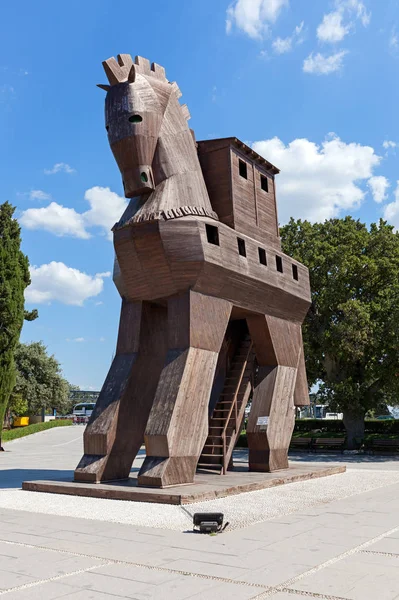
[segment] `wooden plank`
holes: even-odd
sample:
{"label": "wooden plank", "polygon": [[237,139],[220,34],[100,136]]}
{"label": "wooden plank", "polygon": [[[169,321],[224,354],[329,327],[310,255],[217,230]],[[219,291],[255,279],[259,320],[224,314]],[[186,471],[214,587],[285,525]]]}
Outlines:
{"label": "wooden plank", "polygon": [[309,390],[306,372],[305,358],[304,353],[303,342],[301,341],[300,357],[298,363],[297,377],[294,394],[294,404],[296,407],[303,406],[310,406]]}
{"label": "wooden plank", "polygon": [[144,303],[137,305],[123,302],[116,353],[109,373],[84,434],[84,455],[75,471],[75,480],[95,482],[107,480],[127,478],[133,461],[144,439],[144,433],[160,374],[164,363],[167,346],[167,314],[165,308]]}
{"label": "wooden plank", "polygon": [[[147,455],[138,477],[139,485],[165,486],[193,482],[196,465],[208,433],[208,405],[218,356],[227,326],[231,310],[231,306],[223,300],[205,297],[193,292],[189,292],[184,295],[169,299],[168,306],[169,348],[159,382],[145,433],[146,451]],[[207,326],[198,327],[200,322],[207,322]]]}
{"label": "wooden plank", "polygon": [[304,467],[293,463],[286,472],[272,473],[263,473],[235,471],[231,471],[223,478],[210,474],[197,473],[195,477],[195,486],[184,485],[172,488],[156,489],[137,487],[137,476],[132,476],[127,483],[122,482],[117,484],[105,483],[94,485],[64,481],[24,481],[21,488],[27,491],[121,500],[136,502],[156,503],[178,505],[183,505],[220,498],[312,479],[330,476],[346,472],[346,467],[342,465],[333,465],[325,466],[313,465]]}

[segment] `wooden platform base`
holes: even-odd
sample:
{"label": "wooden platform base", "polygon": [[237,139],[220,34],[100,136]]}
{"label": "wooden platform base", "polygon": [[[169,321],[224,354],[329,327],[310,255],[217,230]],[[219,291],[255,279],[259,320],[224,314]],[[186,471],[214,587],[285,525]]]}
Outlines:
{"label": "wooden platform base", "polygon": [[341,465],[325,466],[309,465],[305,466],[295,464],[288,469],[273,473],[260,473],[237,470],[229,472],[225,476],[197,473],[193,484],[160,489],[137,486],[137,475],[132,476],[126,481],[96,484],[79,483],[65,480],[31,481],[23,482],[22,488],[29,491],[33,491],[100,498],[179,505],[187,504],[224,497],[310,479],[318,478],[345,472],[347,467]]}

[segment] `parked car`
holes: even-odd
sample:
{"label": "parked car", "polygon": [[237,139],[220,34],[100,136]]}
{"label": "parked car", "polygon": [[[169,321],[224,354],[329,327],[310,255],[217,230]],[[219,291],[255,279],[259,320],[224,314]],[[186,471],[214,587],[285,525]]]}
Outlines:
{"label": "parked car", "polygon": [[381,415],[376,417],[377,420],[394,420],[394,417],[391,415]]}

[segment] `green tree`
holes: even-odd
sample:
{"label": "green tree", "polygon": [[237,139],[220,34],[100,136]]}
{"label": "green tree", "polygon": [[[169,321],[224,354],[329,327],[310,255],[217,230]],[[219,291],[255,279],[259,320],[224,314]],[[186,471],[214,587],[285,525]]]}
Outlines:
{"label": "green tree", "polygon": [[394,405],[398,404],[399,384],[399,235],[384,220],[368,227],[350,217],[312,224],[306,221],[291,219],[288,225],[281,228],[282,243],[284,251],[307,266],[309,270],[312,293],[312,304],[304,324],[304,337],[309,385],[321,380],[319,393],[333,410],[342,411],[350,449],[354,447],[356,438],[364,437],[364,417],[368,411],[378,411],[387,404]]}
{"label": "green tree", "polygon": [[11,393],[10,400],[8,405],[8,409],[13,416],[23,416],[27,414],[28,410],[28,404],[25,398],[23,398],[21,394]]}
{"label": "green tree", "polygon": [[[28,258],[20,250],[21,241],[19,224],[13,217],[15,208],[5,201],[0,207],[0,450],[1,448],[1,431],[9,399],[14,386],[15,380],[14,350],[18,342],[24,318],[24,290],[30,283]],[[38,316],[31,313],[32,319]]]}
{"label": "green tree", "polygon": [[24,344],[20,343],[15,350],[15,359],[17,371],[16,386],[15,384],[14,393],[19,395],[27,402],[28,408],[28,413],[31,415],[39,414],[43,410],[50,410],[54,409],[63,414],[68,408],[69,386],[68,382],[62,376],[61,366],[54,356],[48,355],[47,350],[42,342],[33,342],[29,344]]}
{"label": "green tree", "polygon": [[73,410],[74,407],[77,402],[76,399],[73,399],[73,392],[78,391],[80,390],[80,386],[73,384],[69,384],[69,390],[68,403],[65,412],[66,415],[72,414]]}

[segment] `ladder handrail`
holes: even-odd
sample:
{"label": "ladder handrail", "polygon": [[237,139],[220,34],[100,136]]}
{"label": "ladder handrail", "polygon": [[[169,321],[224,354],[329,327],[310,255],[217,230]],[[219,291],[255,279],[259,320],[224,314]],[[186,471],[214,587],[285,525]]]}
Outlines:
{"label": "ladder handrail", "polygon": [[[235,410],[236,426],[237,428],[237,402],[238,392],[241,386],[245,371],[247,366],[248,360],[252,350],[253,344],[251,340],[248,350],[247,354],[243,363],[239,379],[234,396],[226,421],[222,434],[223,446],[223,474],[226,474],[227,469],[226,460],[226,433],[233,410]],[[232,435],[237,432],[235,430]]]}

